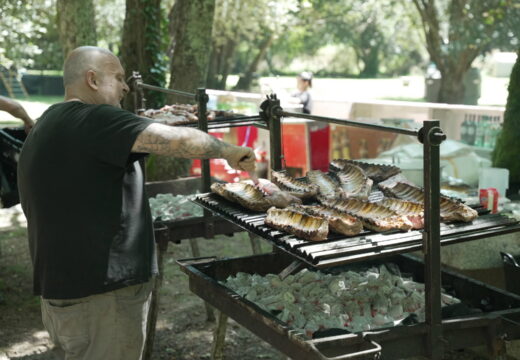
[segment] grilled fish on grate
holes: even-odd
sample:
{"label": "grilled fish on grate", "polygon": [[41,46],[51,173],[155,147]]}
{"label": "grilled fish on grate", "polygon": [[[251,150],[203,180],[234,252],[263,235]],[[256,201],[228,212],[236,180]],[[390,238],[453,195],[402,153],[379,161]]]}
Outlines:
{"label": "grilled fish on grate", "polygon": [[266,198],[264,193],[259,189],[252,185],[244,183],[227,183],[225,184],[215,183],[211,185],[211,191],[219,195],[232,202],[238,203],[248,209],[255,211],[265,211],[273,205]]}
{"label": "grilled fish on grate", "polygon": [[[470,222],[478,216],[477,211],[462,203],[444,196],[440,196],[440,216],[443,221],[457,221]],[[399,182],[392,186],[380,186],[381,190],[387,195],[392,197],[424,204],[424,192],[421,188],[405,183]]]}
{"label": "grilled fish on grate", "polygon": [[373,183],[373,180],[369,178],[361,168],[353,164],[347,163],[342,170],[335,174],[340,184],[340,188],[342,189],[344,197],[350,197],[363,199],[367,200],[371,191]]}
{"label": "grilled fish on grate", "polygon": [[306,176],[309,182],[318,186],[319,190],[318,191],[319,196],[327,198],[335,198],[340,196],[341,190],[338,185],[337,181],[327,174],[324,173],[319,170],[313,170],[307,172]]}
{"label": "grilled fish on grate", "polygon": [[360,219],[364,227],[376,231],[385,231],[393,229],[409,230],[413,227],[411,222],[404,216],[400,215],[396,212],[384,206],[359,199],[326,199],[320,198],[320,202],[324,205],[331,207],[338,210],[343,211]]}
{"label": "grilled fish on grate", "polygon": [[359,167],[364,171],[367,176],[376,182],[380,182],[385,180],[400,173],[401,169],[395,166],[379,164],[376,164],[352,160],[344,159],[335,159],[330,162],[329,167],[331,171],[340,171],[344,169],[347,164],[351,164],[355,165]]}
{"label": "grilled fish on grate", "polygon": [[358,235],[363,229],[361,221],[355,217],[341,211],[328,207],[320,205],[315,206],[299,205],[290,207],[287,209],[292,209],[306,213],[310,215],[321,217],[325,219],[329,222],[329,229],[337,233],[349,236]]}
{"label": "grilled fish on grate", "polygon": [[292,195],[302,199],[308,199],[316,197],[319,189],[317,185],[313,184],[308,184],[301,181],[293,178],[282,172],[272,171],[272,176],[273,182],[279,186],[281,190],[285,191]]}
{"label": "grilled fish on grate", "polygon": [[275,229],[284,231],[291,234],[304,239],[314,241],[321,241],[326,239],[328,235],[329,227],[328,221],[320,217],[312,216],[299,211],[295,211],[290,209],[279,209],[272,207],[267,212],[267,216],[265,219],[265,224]]}
{"label": "grilled fish on grate", "polygon": [[267,179],[259,178],[257,184],[255,185],[252,180],[245,180],[241,181],[241,182],[253,185],[264,193],[266,198],[269,203],[276,207],[280,208],[284,208],[292,204],[301,204],[302,200],[299,198],[292,195],[288,192],[282,190],[275,184]]}
{"label": "grilled fish on grate", "polygon": [[399,214],[407,217],[413,225],[413,229],[422,229],[424,226],[424,208],[422,204],[410,201],[394,198],[390,198],[386,197],[377,203],[389,208]]}

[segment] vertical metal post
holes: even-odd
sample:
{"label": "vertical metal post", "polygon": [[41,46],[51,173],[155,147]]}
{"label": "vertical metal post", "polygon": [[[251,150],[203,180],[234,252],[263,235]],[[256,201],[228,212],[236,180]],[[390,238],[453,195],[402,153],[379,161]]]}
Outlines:
{"label": "vertical metal post", "polygon": [[[198,125],[200,130],[208,133],[207,108],[207,103],[209,98],[204,88],[197,88],[195,100],[197,101],[198,107],[198,119],[199,123]],[[202,187],[201,191],[204,193],[210,192],[211,181],[210,164],[209,159],[201,159],[201,167]],[[214,235],[214,226],[213,222],[206,219],[212,215],[208,210],[204,210],[205,226],[205,238],[212,238]]]}
{"label": "vertical metal post", "polygon": [[144,96],[143,88],[141,86],[143,83],[142,78],[139,72],[133,71],[132,75],[129,79],[131,82],[130,86],[133,91],[134,109],[135,114],[139,114],[146,109],[146,100]]}
{"label": "vertical metal post", "polygon": [[272,95],[269,99],[269,105],[268,118],[269,122],[268,124],[269,128],[270,144],[270,164],[272,170],[282,170],[282,150],[281,127],[281,115],[282,109],[280,106],[280,100],[275,96],[277,95]]}
{"label": "vertical metal post", "polygon": [[[198,122],[199,130],[208,133],[207,108],[207,103],[209,98],[204,88],[197,88],[195,99],[197,101],[198,109]],[[209,159],[201,159],[202,192],[205,193],[210,192],[211,180],[210,166]],[[214,237],[214,222],[207,219],[212,215],[208,210],[204,209],[203,216],[204,216],[205,236],[206,238],[210,238]],[[208,321],[214,321],[215,317],[211,306],[205,302],[206,313]],[[199,257],[200,255],[196,239],[190,239],[190,243],[192,250],[194,256]]]}
{"label": "vertical metal post", "polygon": [[[207,133],[208,131],[208,124],[206,112],[207,112],[207,103],[209,99],[204,88],[198,88],[196,94],[196,100],[198,104],[198,111],[199,129]],[[206,193],[210,191],[211,180],[210,167],[209,159],[201,160],[202,188],[202,192]]]}
{"label": "vertical metal post", "polygon": [[424,191],[425,227],[423,235],[423,249],[425,260],[425,287],[426,323],[429,328],[426,347],[430,359],[441,359],[443,355],[442,323],[441,314],[441,272],[440,249],[440,166],[439,144],[446,138],[439,126],[439,120],[425,121],[418,138],[424,144]]}

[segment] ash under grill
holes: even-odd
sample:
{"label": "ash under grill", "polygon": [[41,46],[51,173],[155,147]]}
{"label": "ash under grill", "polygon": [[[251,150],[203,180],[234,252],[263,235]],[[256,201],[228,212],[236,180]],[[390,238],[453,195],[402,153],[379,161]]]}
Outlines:
{"label": "ash under grill", "polygon": [[[214,194],[209,193],[197,196],[193,201],[234,224],[271,242],[279,248],[302,261],[316,268],[323,268],[358,261],[363,261],[389,255],[419,250],[422,248],[423,236],[423,231],[393,231],[381,233],[364,230],[361,234],[352,237],[331,233],[326,240],[318,242],[310,242],[271,228],[263,223],[267,214],[249,211]],[[518,231],[520,225],[518,221],[499,214],[483,214],[470,223],[441,223],[441,245],[459,242],[467,241]]]}

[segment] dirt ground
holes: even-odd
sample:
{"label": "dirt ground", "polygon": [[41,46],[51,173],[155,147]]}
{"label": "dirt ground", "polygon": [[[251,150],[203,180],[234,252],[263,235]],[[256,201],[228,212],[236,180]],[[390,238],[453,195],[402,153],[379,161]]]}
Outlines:
{"label": "dirt ground", "polygon": [[[39,298],[31,295],[31,268],[28,251],[24,219],[17,210],[0,209],[0,360],[20,359],[27,360],[56,360],[60,358],[52,346],[41,322]],[[170,244],[164,262],[164,281],[160,296],[160,311],[158,317],[155,345],[152,359],[183,360],[210,359],[210,354],[215,323],[206,321],[206,313],[202,300],[191,293],[188,287],[188,278],[179,268],[174,260],[192,257],[189,242],[185,241],[180,244]],[[225,359],[249,360],[258,359],[287,360],[285,356],[230,319],[227,330],[225,353]],[[251,246],[248,236],[243,232],[232,237],[220,236],[212,240],[198,239],[201,256],[233,257],[251,255]],[[483,359],[472,351],[449,353],[446,357],[453,360]],[[269,244],[262,242],[262,252],[270,251]]]}
{"label": "dirt ground", "polygon": [[[31,295],[31,266],[28,251],[26,232],[23,220],[17,221],[18,213],[0,209],[0,251],[0,360],[14,359],[33,360],[53,360],[59,358],[52,346],[41,322],[39,298]],[[202,300],[191,293],[188,287],[188,278],[179,268],[174,259],[192,258],[189,242],[185,241],[180,244],[170,244],[164,262],[164,280],[160,295],[160,305],[154,350],[152,359],[183,360],[209,359],[215,323],[206,321],[206,312]],[[226,340],[225,355],[226,359],[260,359],[285,360],[285,357],[242,327],[230,320],[228,324]],[[232,237],[220,236],[212,240],[197,239],[202,256],[234,257],[252,254],[248,236],[242,233]],[[266,252],[269,248],[268,244],[262,244]]]}

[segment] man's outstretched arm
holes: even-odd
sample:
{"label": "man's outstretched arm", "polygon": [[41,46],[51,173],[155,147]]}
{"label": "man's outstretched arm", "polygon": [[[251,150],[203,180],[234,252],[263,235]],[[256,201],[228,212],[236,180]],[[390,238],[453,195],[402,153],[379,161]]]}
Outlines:
{"label": "man's outstretched arm", "polygon": [[145,152],[182,158],[197,159],[223,158],[227,160],[230,166],[236,169],[253,172],[255,168],[255,155],[251,148],[232,145],[222,141],[197,129],[182,127],[173,127],[161,124],[150,124],[137,138],[132,149],[133,152]]}
{"label": "man's outstretched arm", "polygon": [[14,117],[21,119],[24,123],[26,131],[27,132],[34,126],[34,122],[29,116],[21,104],[16,101],[6,97],[0,96],[0,109],[9,113]]}

